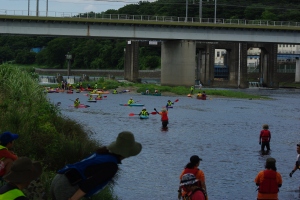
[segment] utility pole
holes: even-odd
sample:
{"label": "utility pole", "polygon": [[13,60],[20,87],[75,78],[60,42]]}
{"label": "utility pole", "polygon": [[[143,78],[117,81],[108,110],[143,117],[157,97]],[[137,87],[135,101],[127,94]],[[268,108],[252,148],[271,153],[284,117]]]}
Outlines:
{"label": "utility pole", "polygon": [[39,0],[37,0],[36,9],[36,16],[39,16]]}
{"label": "utility pole", "polygon": [[28,17],[30,14],[30,0],[28,0]]}

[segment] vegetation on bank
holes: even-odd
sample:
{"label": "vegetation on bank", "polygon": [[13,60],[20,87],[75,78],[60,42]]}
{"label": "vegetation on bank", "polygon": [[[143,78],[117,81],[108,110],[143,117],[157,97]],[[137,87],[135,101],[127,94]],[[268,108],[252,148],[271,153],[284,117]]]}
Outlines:
{"label": "vegetation on bank", "polygon": [[[42,87],[38,83],[32,74],[26,72],[14,67],[7,65],[1,65],[0,70],[0,80],[1,84],[0,95],[0,132],[9,131],[19,134],[19,138],[15,141],[14,150],[18,156],[26,156],[42,162],[44,170],[40,182],[35,182],[27,192],[29,199],[49,199],[49,187],[56,171],[64,166],[68,163],[76,162],[80,160],[93,152],[100,144],[93,140],[89,139],[90,131],[85,129],[82,124],[76,122],[61,115],[59,109],[55,106],[49,103]],[[101,192],[95,199],[116,199],[112,193],[112,187],[107,187],[105,191]]]}

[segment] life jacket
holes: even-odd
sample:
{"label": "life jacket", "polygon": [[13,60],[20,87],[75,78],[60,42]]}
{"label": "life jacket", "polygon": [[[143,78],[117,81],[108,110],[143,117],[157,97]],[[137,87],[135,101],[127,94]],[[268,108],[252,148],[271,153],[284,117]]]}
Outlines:
{"label": "life jacket", "polygon": [[148,115],[146,110],[142,110],[141,113],[141,115],[145,116]]}
{"label": "life jacket", "polygon": [[[116,157],[110,154],[99,154],[95,153],[93,154],[87,158],[84,159],[79,162],[72,164],[66,165],[62,170],[61,168],[58,172],[59,174],[63,174],[71,169],[75,169],[80,173],[82,180],[81,182],[86,180],[88,177],[85,176],[84,172],[87,167],[91,165],[99,164],[103,163],[112,162],[118,164],[118,161]],[[96,187],[90,191],[85,195],[85,197],[89,197],[99,192],[108,184],[111,179],[109,179]]]}
{"label": "life jacket", "polygon": [[270,135],[270,131],[268,130],[262,130],[262,136],[261,134],[262,142],[269,142]]}
{"label": "life jacket", "polygon": [[161,112],[161,121],[168,121],[168,117],[167,112]]}
{"label": "life jacket", "polygon": [[117,90],[115,90],[114,89],[113,94],[117,94]]}
{"label": "life jacket", "polygon": [[170,101],[171,102],[167,102],[167,106],[172,106],[172,102]]}
{"label": "life jacket", "polygon": [[23,192],[20,190],[16,188],[11,190],[10,190],[2,194],[0,194],[0,200],[12,200],[22,196],[25,196]]}
{"label": "life jacket", "polygon": [[134,100],[129,100],[127,104],[131,104],[134,103]]}
{"label": "life jacket", "polygon": [[262,193],[269,194],[273,194],[278,193],[279,189],[278,184],[276,180],[276,171],[272,170],[264,170],[264,176],[263,180],[259,185],[259,192]]}

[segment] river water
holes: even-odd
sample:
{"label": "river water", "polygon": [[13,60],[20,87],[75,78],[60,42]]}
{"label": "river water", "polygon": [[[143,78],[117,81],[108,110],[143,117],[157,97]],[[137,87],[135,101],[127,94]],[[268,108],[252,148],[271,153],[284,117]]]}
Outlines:
{"label": "river water", "polygon": [[[137,141],[142,143],[143,147],[142,151],[139,155],[124,160],[120,170],[120,174],[114,189],[115,194],[121,199],[126,200],[139,199],[150,200],[159,199],[170,200],[177,199],[177,193],[180,173],[189,160],[190,156],[196,154],[203,159],[199,167],[205,172],[208,195],[210,200],[237,199],[256,199],[257,192],[254,179],[258,172],[264,169],[265,160],[269,156],[274,157],[277,161],[277,171],[281,173],[283,180],[283,184],[280,190],[279,199],[300,199],[300,194],[298,190],[300,183],[300,171],[296,172],[291,179],[288,175],[293,167],[297,156],[296,145],[300,140],[300,90],[292,89],[264,90],[254,89],[239,90],[254,94],[270,96],[273,100],[257,100],[208,97],[206,101],[180,96],[149,96],[126,93],[113,95],[109,94],[102,100],[95,103],[85,102],[89,98],[81,93],[68,94],[62,93],[54,93],[48,94],[50,101],[54,103],[61,102],[62,114],[83,124],[87,130],[92,131],[91,137],[105,145],[115,140],[119,132],[126,130],[133,132]],[[169,131],[161,131],[161,124],[159,115],[151,115],[147,120],[141,120],[136,116],[129,116],[129,113],[140,113],[142,107],[134,107],[120,106],[119,103],[126,103],[130,97],[144,104],[149,112],[153,112],[153,108],[159,109],[166,104],[167,100],[176,101],[173,109],[169,109]],[[268,124],[272,135],[271,145],[272,155],[260,155],[259,134],[264,123]],[[75,109],[69,106],[76,97],[80,98],[81,102],[91,106],[88,108]]]}

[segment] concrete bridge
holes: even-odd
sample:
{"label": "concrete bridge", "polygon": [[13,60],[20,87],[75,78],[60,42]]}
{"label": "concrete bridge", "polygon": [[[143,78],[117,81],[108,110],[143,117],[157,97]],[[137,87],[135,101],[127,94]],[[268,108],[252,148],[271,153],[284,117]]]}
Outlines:
{"label": "concrete bridge", "polygon": [[257,47],[262,49],[261,60],[260,75],[263,79],[265,85],[269,87],[278,87],[277,60],[277,43],[292,44],[300,44],[300,28],[299,23],[293,22],[285,22],[221,19],[220,23],[200,22],[193,18],[183,18],[151,16],[110,15],[91,18],[80,18],[81,14],[70,17],[44,17],[0,15],[0,34],[21,35],[58,36],[89,37],[114,38],[122,38],[128,40],[126,47],[125,78],[132,81],[137,80],[139,76],[138,55],[138,50],[141,40],[146,40],[150,41],[157,40],[161,41],[161,85],[182,85],[187,86],[194,85],[195,77],[199,77],[203,85],[212,86],[217,85],[214,75],[214,53],[215,49],[227,49],[227,59],[229,70],[228,80],[225,84],[229,87],[248,88],[247,73],[247,50],[252,47]]}

